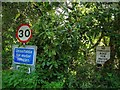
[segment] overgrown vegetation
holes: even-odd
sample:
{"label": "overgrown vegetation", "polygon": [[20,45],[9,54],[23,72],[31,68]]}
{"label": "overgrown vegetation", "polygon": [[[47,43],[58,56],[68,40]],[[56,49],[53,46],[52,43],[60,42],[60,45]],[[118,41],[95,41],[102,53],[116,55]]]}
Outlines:
{"label": "overgrown vegetation", "polygon": [[[3,88],[58,88],[62,89],[67,88],[75,88],[73,89],[82,88],[120,88],[120,76],[119,78],[120,72],[120,30],[119,26],[120,20],[120,3],[102,3],[98,2],[94,3],[77,3],[73,2],[68,3],[58,2],[29,2],[23,3],[19,2],[17,3],[4,2],[2,5],[2,21],[3,19],[2,26],[2,56],[3,78]],[[26,45],[35,45],[38,47],[37,51],[36,70],[33,74],[28,74],[24,72],[18,71],[12,71],[10,70],[12,63],[12,45],[17,44],[21,45],[15,37],[16,28],[22,23],[28,23],[31,27],[33,35],[32,39]],[[111,52],[111,58],[98,70],[95,60],[96,53],[95,50],[96,46],[110,46]]]}

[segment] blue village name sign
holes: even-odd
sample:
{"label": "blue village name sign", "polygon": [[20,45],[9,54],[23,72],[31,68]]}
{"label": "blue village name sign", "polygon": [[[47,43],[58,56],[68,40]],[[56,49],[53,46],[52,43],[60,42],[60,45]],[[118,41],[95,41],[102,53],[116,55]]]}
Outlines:
{"label": "blue village name sign", "polygon": [[37,47],[35,46],[31,46],[27,45],[24,47],[18,47],[18,45],[13,45],[13,63],[16,64],[20,64],[31,65],[35,65],[36,57]]}

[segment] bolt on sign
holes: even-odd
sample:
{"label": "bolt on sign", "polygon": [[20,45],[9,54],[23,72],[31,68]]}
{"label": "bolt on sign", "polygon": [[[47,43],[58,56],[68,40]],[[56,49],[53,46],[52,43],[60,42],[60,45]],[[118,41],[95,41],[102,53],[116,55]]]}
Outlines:
{"label": "bolt on sign", "polygon": [[99,64],[103,64],[108,60],[110,59],[110,47],[101,46],[97,46],[96,49],[96,63]]}

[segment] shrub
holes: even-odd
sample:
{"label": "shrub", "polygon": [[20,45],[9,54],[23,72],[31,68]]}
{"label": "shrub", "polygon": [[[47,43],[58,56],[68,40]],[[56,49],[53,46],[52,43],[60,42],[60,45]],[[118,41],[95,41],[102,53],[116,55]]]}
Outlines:
{"label": "shrub", "polygon": [[10,71],[3,71],[2,75],[3,77],[2,78],[2,82],[3,88],[36,88],[37,84],[37,77],[36,73],[26,74],[28,73],[17,71],[12,71],[8,70]]}

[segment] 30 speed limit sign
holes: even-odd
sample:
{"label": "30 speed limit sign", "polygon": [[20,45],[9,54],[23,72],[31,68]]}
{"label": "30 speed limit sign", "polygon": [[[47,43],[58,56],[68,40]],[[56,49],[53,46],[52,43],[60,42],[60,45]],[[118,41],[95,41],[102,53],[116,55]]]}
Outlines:
{"label": "30 speed limit sign", "polygon": [[21,24],[18,28],[16,33],[16,37],[20,42],[25,43],[29,41],[32,36],[32,30],[30,29],[30,25],[28,24]]}

